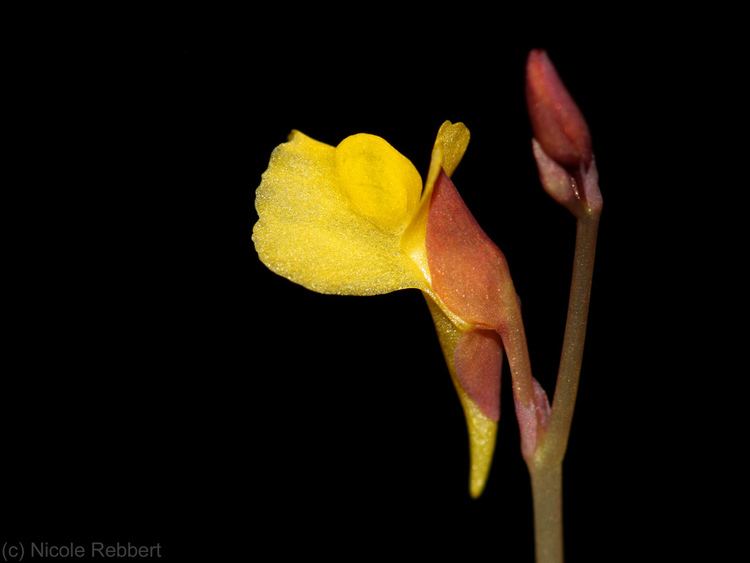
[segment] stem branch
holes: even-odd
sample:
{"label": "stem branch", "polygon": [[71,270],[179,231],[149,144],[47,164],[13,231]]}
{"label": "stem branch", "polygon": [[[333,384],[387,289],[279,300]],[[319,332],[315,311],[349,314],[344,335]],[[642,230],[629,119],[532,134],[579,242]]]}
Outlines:
{"label": "stem branch", "polygon": [[578,218],[577,225],[575,255],[567,318],[557,382],[548,425],[535,453],[527,462],[531,478],[534,509],[536,563],[563,563],[562,464],[567,447],[577,393],[585,339],[599,219],[599,213],[595,212]]}
{"label": "stem branch", "polygon": [[545,456],[561,462],[566,450],[577,394],[585,340],[599,219],[598,213],[585,216],[577,221],[575,254],[568,310],[560,364],[550,419],[545,438]]}

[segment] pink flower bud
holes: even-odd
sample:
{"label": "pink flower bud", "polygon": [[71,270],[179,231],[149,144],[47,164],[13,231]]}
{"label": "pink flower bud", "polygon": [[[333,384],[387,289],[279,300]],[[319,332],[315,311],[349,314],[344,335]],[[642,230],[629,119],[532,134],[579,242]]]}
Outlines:
{"label": "pink flower bud", "polygon": [[587,168],[592,159],[591,139],[586,121],[561,80],[545,51],[541,50],[532,50],[527,60],[526,94],[529,113],[535,137],[547,155],[560,165],[570,169],[579,169],[582,165]]}
{"label": "pink flower bud", "polygon": [[551,197],[571,211],[579,219],[591,214],[601,213],[602,199],[598,184],[598,174],[591,146],[591,139],[586,121],[559,77],[554,67],[545,52],[541,50],[533,50],[528,56],[526,90],[528,109],[534,133],[533,150],[543,187]]}

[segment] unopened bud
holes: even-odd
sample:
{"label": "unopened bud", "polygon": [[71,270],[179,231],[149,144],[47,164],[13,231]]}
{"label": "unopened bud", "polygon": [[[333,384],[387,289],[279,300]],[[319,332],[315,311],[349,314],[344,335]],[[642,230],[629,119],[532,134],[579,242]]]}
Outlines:
{"label": "unopened bud", "polygon": [[572,169],[578,169],[581,165],[588,166],[592,159],[591,140],[587,124],[580,111],[565,87],[546,53],[542,50],[532,50],[528,57],[527,66],[526,94],[529,113],[535,137],[546,154],[562,166]]}
{"label": "unopened bud", "polygon": [[579,219],[586,215],[600,213],[602,206],[602,200],[598,184],[598,175],[591,146],[591,140],[587,124],[580,111],[560,79],[548,56],[541,50],[535,50],[530,53],[527,64],[526,93],[529,113],[534,133],[533,150],[543,187],[551,197],[571,211]]}

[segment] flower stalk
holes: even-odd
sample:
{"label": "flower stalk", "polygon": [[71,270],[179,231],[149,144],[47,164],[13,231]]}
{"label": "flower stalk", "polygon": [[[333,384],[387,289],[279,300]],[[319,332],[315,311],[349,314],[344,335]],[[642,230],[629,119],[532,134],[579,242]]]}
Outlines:
{"label": "flower stalk", "polygon": [[567,318],[561,357],[553,403],[553,407],[547,432],[551,441],[545,454],[552,459],[561,461],[566,450],[578,388],[585,341],[599,221],[599,213],[577,220],[576,244]]}
{"label": "flower stalk", "polygon": [[526,460],[531,479],[533,499],[536,555],[537,563],[563,563],[562,465],[568,442],[579,383],[587,323],[599,219],[599,211],[578,220],[574,263],[568,312],[558,377],[548,425],[534,455]]}
{"label": "flower stalk", "polygon": [[535,138],[532,143],[542,185],[550,196],[570,211],[577,218],[575,252],[568,310],[557,381],[549,418],[532,454],[524,453],[531,480],[534,512],[536,563],[564,563],[562,496],[562,466],[568,443],[579,383],[587,324],[599,220],[602,207],[602,200],[598,184],[598,176],[587,124],[544,51],[532,51],[527,66],[527,100]]}

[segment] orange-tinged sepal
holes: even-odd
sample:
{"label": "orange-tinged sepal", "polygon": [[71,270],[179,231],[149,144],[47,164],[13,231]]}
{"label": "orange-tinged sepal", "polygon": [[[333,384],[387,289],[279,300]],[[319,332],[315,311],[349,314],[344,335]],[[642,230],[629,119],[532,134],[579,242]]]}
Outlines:
{"label": "orange-tinged sepal", "polygon": [[498,334],[488,330],[472,330],[462,334],[458,342],[454,356],[456,375],[461,386],[470,398],[489,419],[498,422],[500,415],[500,392],[502,357],[502,344]]}
{"label": "orange-tinged sepal", "polygon": [[502,253],[481,228],[461,198],[451,180],[445,173],[440,173],[434,187],[427,226],[426,239],[427,256],[432,280],[432,289],[448,309],[466,322],[479,327],[497,330],[503,325],[504,313],[509,300],[516,299],[505,258]]}

